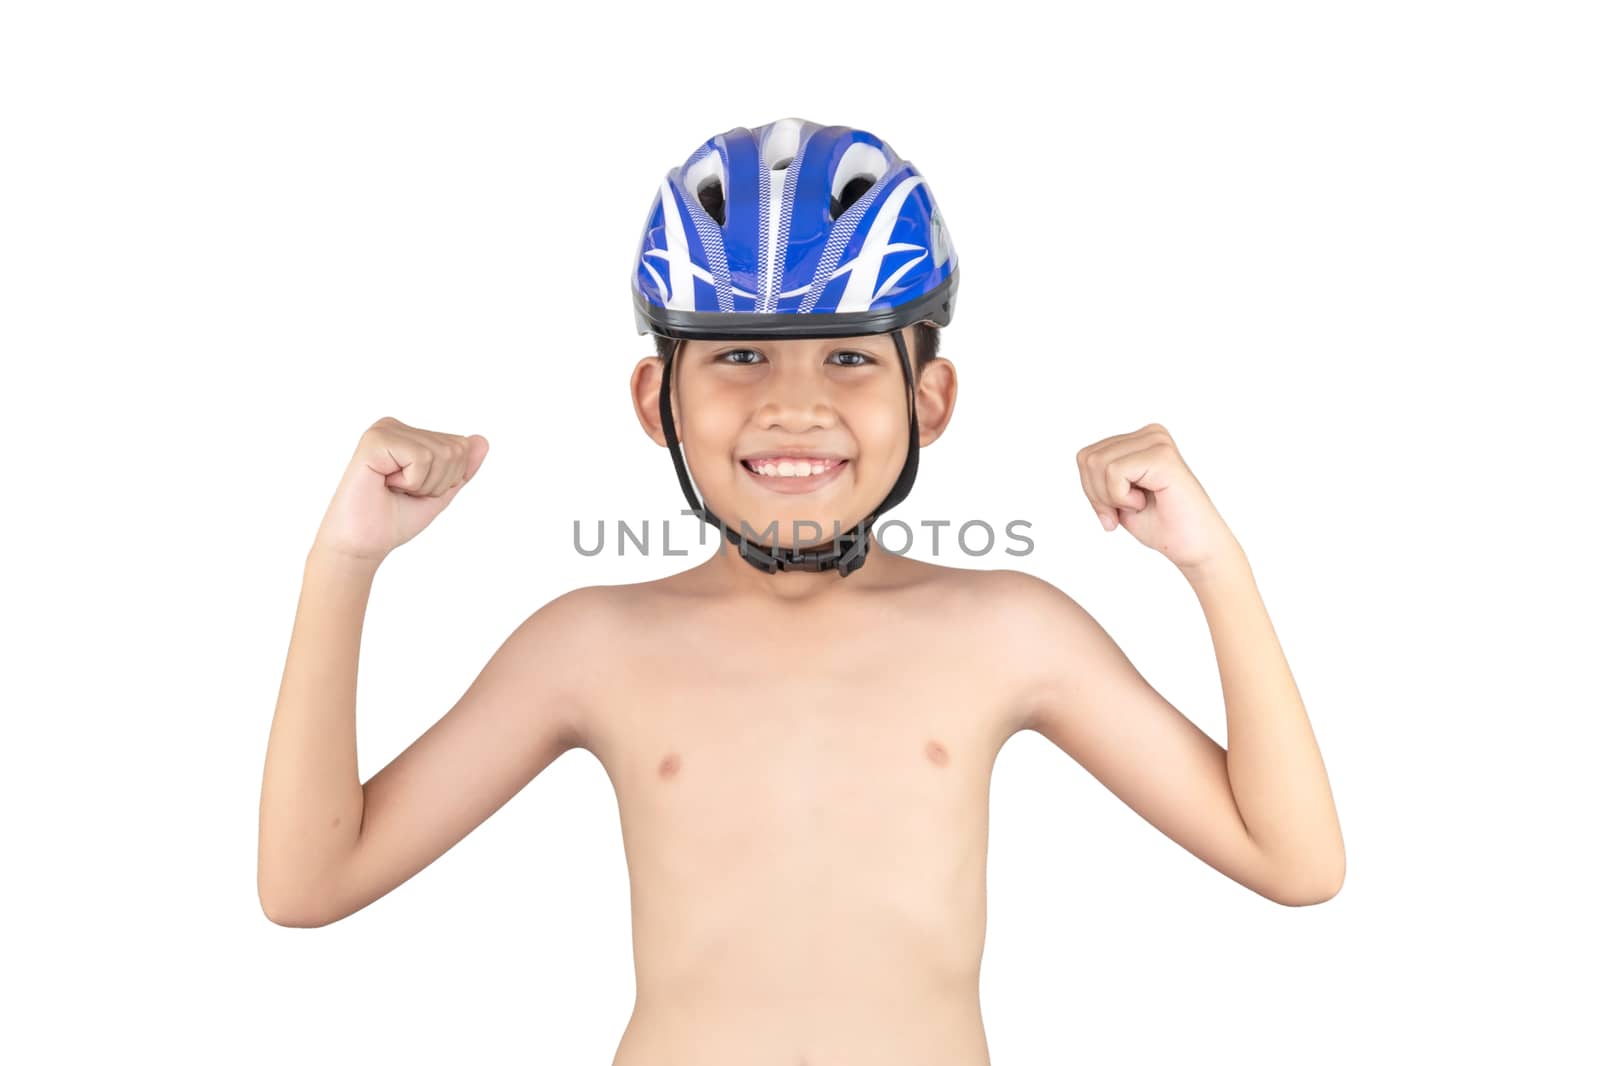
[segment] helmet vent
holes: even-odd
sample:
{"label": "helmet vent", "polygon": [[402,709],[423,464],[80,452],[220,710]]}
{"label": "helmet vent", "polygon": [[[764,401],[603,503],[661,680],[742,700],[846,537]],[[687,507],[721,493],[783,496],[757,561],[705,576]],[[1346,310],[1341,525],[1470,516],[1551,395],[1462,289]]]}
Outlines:
{"label": "helmet vent", "polygon": [[843,186],[838,195],[831,199],[830,212],[830,220],[836,220],[861,198],[875,183],[876,179],[869,175],[859,175],[852,178]]}
{"label": "helmet vent", "polygon": [[700,184],[697,190],[697,197],[705,211],[721,226],[726,224],[724,191],[720,177],[713,177]]}

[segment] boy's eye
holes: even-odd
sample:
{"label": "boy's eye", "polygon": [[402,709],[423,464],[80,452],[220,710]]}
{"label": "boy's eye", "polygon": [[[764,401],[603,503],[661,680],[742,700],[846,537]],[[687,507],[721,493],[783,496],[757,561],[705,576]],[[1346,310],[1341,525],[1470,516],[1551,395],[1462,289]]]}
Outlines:
{"label": "boy's eye", "polygon": [[[719,354],[715,360],[736,365],[753,365],[764,358],[760,353],[752,349],[733,349]],[[839,351],[831,354],[830,358],[844,360],[835,365],[852,366],[861,366],[870,364],[876,361],[872,357],[857,351]]]}
{"label": "boy's eye", "polygon": [[832,354],[839,357],[846,358],[851,360],[840,364],[847,366],[860,366],[875,362],[872,358],[860,352],[852,351],[843,351]]}

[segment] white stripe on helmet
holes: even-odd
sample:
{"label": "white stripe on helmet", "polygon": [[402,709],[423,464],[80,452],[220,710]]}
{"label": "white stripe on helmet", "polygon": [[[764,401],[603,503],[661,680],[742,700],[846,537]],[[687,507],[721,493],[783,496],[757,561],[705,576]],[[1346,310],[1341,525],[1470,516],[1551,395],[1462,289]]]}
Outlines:
{"label": "white stripe on helmet", "polygon": [[679,212],[677,202],[666,179],[663,179],[660,193],[663,209],[664,225],[667,244],[666,255],[670,292],[664,305],[668,308],[694,309],[694,277],[683,220]]}
{"label": "white stripe on helmet", "polygon": [[920,175],[907,177],[889,191],[882,203],[864,240],[860,253],[850,266],[850,278],[835,310],[841,313],[868,310],[875,295],[877,277],[884,257],[889,250],[889,239],[899,219],[902,205],[911,192],[925,181]]}

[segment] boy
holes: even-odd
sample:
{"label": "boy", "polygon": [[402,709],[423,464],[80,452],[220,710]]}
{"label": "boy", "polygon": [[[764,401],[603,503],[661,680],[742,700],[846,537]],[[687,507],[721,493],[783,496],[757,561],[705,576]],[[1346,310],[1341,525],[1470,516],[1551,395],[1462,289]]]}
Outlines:
{"label": "boy", "polygon": [[[534,612],[499,648],[455,708],[363,786],[355,769],[354,682],[362,616],[373,576],[384,555],[422,530],[480,468],[488,442],[381,420],[365,432],[312,547],[268,751],[261,810],[259,889],[264,911],[279,925],[322,926],[366,906],[429,865],[568,749],[584,747],[602,763],[617,793],[632,893],[637,999],[613,1066],[884,1062],[969,1066],[989,1061],[977,994],[985,915],[988,780],[997,751],[1019,729],[1042,733],[1170,838],[1229,877],[1284,905],[1326,901],[1343,882],[1343,845],[1319,752],[1242,552],[1160,425],[1108,438],[1077,453],[1083,490],[1108,531],[1119,525],[1178,565],[1202,600],[1221,666],[1231,748],[1224,751],[1151,688],[1090,616],[1053,585],[1019,572],[952,569],[895,555],[874,544],[871,524],[910,490],[919,449],[939,438],[954,411],[956,372],[932,345],[955,305],[956,259],[925,181],[884,142],[867,132],[789,119],[715,136],[665,179],[646,225],[633,285],[637,323],[661,348],[633,369],[632,398],[646,433],[669,450],[692,511],[725,533],[707,562],[657,582],[575,589]],[[597,648],[632,648],[600,674],[584,665]]]}

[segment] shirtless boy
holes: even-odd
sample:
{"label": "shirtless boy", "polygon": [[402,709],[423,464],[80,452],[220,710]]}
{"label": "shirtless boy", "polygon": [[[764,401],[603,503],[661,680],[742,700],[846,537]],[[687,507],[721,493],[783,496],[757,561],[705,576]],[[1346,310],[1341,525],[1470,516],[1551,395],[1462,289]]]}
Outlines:
{"label": "shirtless boy", "polygon": [[[636,322],[659,346],[632,370],[632,398],[645,432],[670,452],[690,508],[722,534],[707,561],[658,582],[576,588],[536,610],[509,635],[453,709],[363,786],[356,766],[355,677],[364,609],[380,561],[427,526],[482,466],[488,441],[379,420],[364,432],[310,550],[268,749],[262,793],[258,889],[265,914],[281,926],[324,926],[363,908],[430,865],[568,749],[583,748],[600,760],[617,793],[631,889],[637,999],[613,1066],[843,1066],[858,1063],[976,1066],[989,1062],[977,991],[985,928],[988,783],[998,750],[1019,729],[1043,734],[1159,830],[1226,876],[1280,905],[1327,901],[1344,880],[1343,842],[1317,743],[1241,548],[1159,424],[1104,439],[1076,453],[1083,492],[1109,532],[1120,527],[1176,565],[1198,595],[1215,645],[1227,711],[1226,751],[1161,697],[1078,603],[1048,583],[1017,571],[948,568],[896,555],[876,544],[870,526],[909,491],[919,450],[940,437],[955,410],[956,370],[934,345],[955,304],[956,257],[924,178],[868,132],[789,119],[714,136],[664,179],[645,229],[634,281]],[[594,672],[600,649],[628,650]]]}

